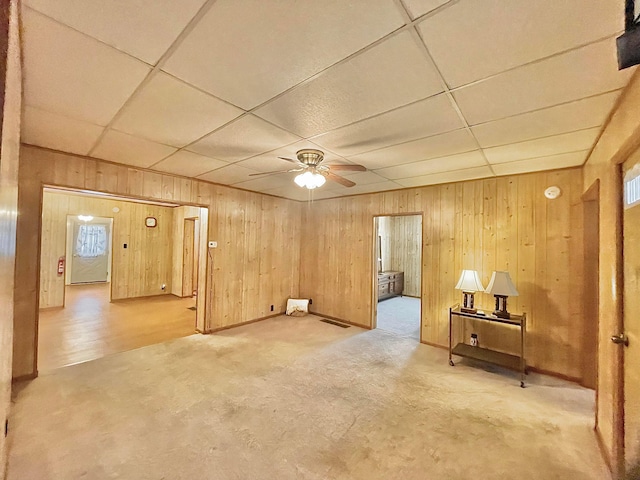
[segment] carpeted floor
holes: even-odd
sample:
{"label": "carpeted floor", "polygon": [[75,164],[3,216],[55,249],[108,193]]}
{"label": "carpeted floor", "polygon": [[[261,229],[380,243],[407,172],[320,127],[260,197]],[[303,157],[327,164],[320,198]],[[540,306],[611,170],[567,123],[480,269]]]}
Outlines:
{"label": "carpeted floor", "polygon": [[531,375],[529,388],[520,389],[516,376],[466,365],[448,366],[446,352],[379,329],[366,331],[353,327],[344,329],[318,321],[314,316],[298,318],[280,317],[209,336],[191,336],[52,371],[31,382],[16,385],[10,427],[8,480],[100,479],[279,479],[418,479],[601,480],[608,477],[593,434],[593,392],[549,377]]}
{"label": "carpeted floor", "polygon": [[393,297],[388,299],[378,302],[377,309],[377,327],[392,332],[402,335],[408,336],[418,340],[420,339],[420,299],[411,297]]}

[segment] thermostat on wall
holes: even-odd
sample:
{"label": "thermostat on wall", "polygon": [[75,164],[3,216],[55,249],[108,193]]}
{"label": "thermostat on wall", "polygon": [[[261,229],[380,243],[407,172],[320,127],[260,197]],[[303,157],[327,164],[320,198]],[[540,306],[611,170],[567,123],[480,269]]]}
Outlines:
{"label": "thermostat on wall", "polygon": [[154,217],[146,217],[145,222],[146,227],[148,227],[152,228],[157,226],[157,219]]}

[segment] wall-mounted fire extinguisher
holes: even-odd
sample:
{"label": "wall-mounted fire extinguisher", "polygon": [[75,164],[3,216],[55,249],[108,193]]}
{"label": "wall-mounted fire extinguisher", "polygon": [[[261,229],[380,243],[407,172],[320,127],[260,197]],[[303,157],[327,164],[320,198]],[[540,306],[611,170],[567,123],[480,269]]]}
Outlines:
{"label": "wall-mounted fire extinguisher", "polygon": [[60,258],[59,256],[57,271],[57,275],[60,276],[64,274],[65,266],[65,256],[61,256]]}

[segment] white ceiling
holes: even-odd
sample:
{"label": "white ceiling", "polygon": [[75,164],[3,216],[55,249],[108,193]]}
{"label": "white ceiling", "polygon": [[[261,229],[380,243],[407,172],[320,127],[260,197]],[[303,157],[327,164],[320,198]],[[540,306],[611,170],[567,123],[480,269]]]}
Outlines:
{"label": "white ceiling", "polygon": [[260,0],[55,0],[23,0],[25,98],[22,141],[31,144],[300,200],[310,199],[310,193],[294,185],[292,172],[259,177],[251,174],[292,168],[278,156],[294,157],[299,148],[319,148],[326,152],[325,163],[358,163],[370,171],[344,174],[358,185],[349,189],[330,182],[312,194],[316,199],[582,165],[633,70],[617,71],[614,39],[624,28],[622,3],[596,0],[336,0],[285,0],[271,3]]}

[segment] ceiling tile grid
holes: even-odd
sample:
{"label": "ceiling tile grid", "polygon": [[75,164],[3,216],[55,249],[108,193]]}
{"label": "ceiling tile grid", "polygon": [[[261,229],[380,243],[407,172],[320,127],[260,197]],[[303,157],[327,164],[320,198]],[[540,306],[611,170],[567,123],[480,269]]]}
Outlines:
{"label": "ceiling tile grid", "polygon": [[[293,158],[300,148],[317,148],[325,152],[325,164],[352,163],[364,165],[369,171],[339,173],[357,183],[349,189],[330,181],[316,192],[316,199],[581,165],[635,68],[617,72],[614,37],[623,29],[623,8],[597,0],[536,1],[464,0],[342,0],[265,2],[257,0],[187,0],[180,2],[140,0],[104,2],[25,0],[23,10],[25,95],[23,141],[27,143],[297,199],[308,198],[308,193],[293,183],[295,164],[277,158]],[[282,174],[255,177],[251,175],[284,169]]]}

